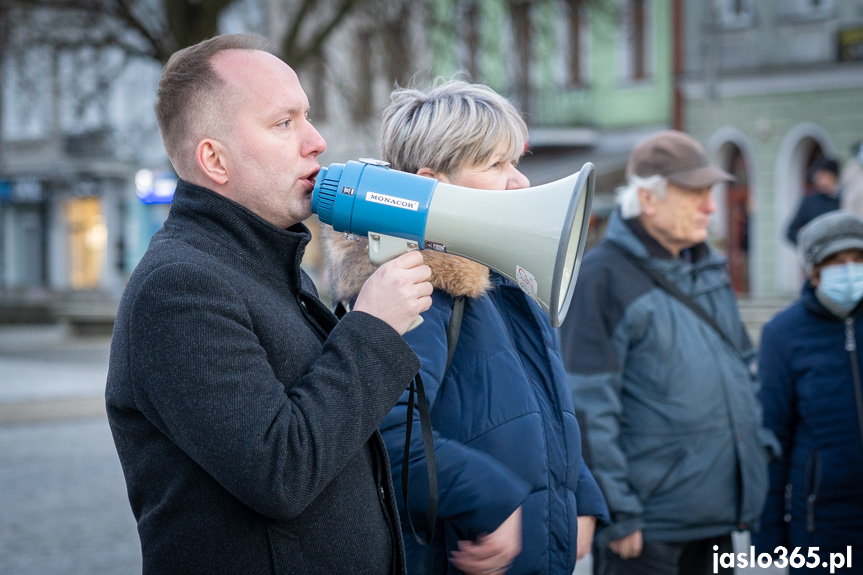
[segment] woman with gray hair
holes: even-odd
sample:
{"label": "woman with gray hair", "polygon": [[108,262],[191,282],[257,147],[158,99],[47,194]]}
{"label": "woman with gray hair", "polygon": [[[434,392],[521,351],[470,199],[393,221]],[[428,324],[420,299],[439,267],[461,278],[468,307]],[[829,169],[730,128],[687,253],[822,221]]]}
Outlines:
{"label": "woman with gray hair", "polygon": [[[605,501],[581,458],[581,438],[554,332],[546,315],[519,287],[480,264],[454,255],[424,250],[425,262],[432,268],[433,304],[419,327],[404,336],[419,357],[433,426],[439,497],[437,522],[428,547],[417,543],[411,533],[411,525],[424,525],[429,489],[424,477],[426,465],[418,417],[414,417],[410,455],[409,518],[403,501],[399,501],[409,572],[414,573],[447,573],[454,569],[468,573],[539,573],[572,574],[577,557],[589,552],[596,516],[606,518]],[[470,188],[497,190],[526,188],[530,183],[516,166],[525,149],[528,135],[524,120],[507,100],[486,86],[450,80],[427,90],[395,89],[383,114],[381,154],[394,168]],[[372,270],[364,242],[350,241],[331,231],[325,234],[327,269],[333,300],[349,305]],[[408,395],[407,391],[381,426],[396,484],[401,482]],[[463,308],[458,340],[447,333],[458,301]],[[458,341],[448,361],[448,341]]]}

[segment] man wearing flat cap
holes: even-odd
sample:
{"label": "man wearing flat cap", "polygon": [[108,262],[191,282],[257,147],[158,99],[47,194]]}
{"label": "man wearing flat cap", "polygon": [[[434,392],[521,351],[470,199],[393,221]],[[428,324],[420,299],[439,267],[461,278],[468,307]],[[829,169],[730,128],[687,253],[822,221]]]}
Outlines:
{"label": "man wearing flat cap", "polygon": [[586,457],[612,511],[613,523],[595,535],[594,573],[610,574],[691,575],[714,573],[714,555],[732,552],[731,532],[755,528],[766,496],[768,455],[777,442],[762,426],[754,365],[755,353],[740,318],[724,260],[705,243],[709,218],[716,209],[710,188],[733,177],[710,164],[700,143],[680,131],[661,131],[636,144],[627,166],[628,185],[620,190],[605,238],[584,257],[570,312],[561,329],[562,355],[569,374],[574,403],[585,419]]}
{"label": "man wearing flat cap", "polygon": [[[783,458],[770,464],[770,489],[761,520],[762,531],[752,539],[758,553],[773,553],[776,548],[801,549],[800,554],[809,557],[810,549],[821,557],[851,557],[841,569],[828,569],[837,573],[863,575],[863,389],[861,369],[863,363],[863,220],[852,214],[836,210],[816,218],[802,228],[798,236],[798,254],[808,277],[801,291],[801,298],[763,326],[758,369],[763,385],[759,395],[763,405],[765,424],[775,433],[782,447]],[[828,573],[827,567],[807,565],[806,573]]]}

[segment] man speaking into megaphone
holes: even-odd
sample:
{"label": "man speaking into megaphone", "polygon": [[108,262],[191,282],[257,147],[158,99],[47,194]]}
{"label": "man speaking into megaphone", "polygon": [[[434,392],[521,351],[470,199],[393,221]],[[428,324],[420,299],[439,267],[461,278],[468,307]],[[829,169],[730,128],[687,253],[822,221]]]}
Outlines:
{"label": "man speaking into megaphone", "polygon": [[[479,209],[491,213],[512,194],[534,198],[530,209],[555,211],[559,205],[541,206],[542,191],[534,191],[516,166],[527,141],[527,127],[513,105],[486,86],[451,80],[426,90],[397,89],[383,113],[381,154],[394,170],[427,177],[429,186],[437,186],[424,235],[411,240],[432,270],[433,302],[420,325],[403,336],[420,358],[433,428],[438,491],[437,522],[427,526],[428,483],[423,482],[426,460],[417,417],[408,452],[409,468],[403,469],[409,392],[405,393],[381,426],[396,486],[408,469],[413,480],[407,489],[407,503],[399,501],[409,572],[446,573],[450,563],[465,573],[572,573],[576,556],[588,551],[597,515],[605,518],[606,508],[601,493],[582,460],[580,435],[549,315],[565,312],[568,302],[557,293],[557,305],[549,305],[537,287],[532,294],[529,276],[523,275],[526,286],[478,262],[456,255],[456,238],[465,235],[464,244],[500,246],[506,252],[512,239],[489,231],[483,218],[465,219]],[[342,237],[347,228],[338,223],[323,235],[332,299],[350,308],[366,278],[373,274],[368,239]],[[387,186],[385,181],[362,190],[344,184],[336,190],[336,201],[351,202],[362,192],[366,203],[388,202],[394,218],[409,218],[424,209],[424,200],[407,197],[404,186]],[[438,239],[428,241],[433,217],[451,218]],[[464,201],[461,210],[436,205],[440,193],[450,194],[447,205],[458,206],[459,193]],[[576,275],[578,257],[564,253],[569,275]],[[581,245],[571,249],[570,233],[555,232],[566,237],[561,252],[580,252]],[[427,547],[416,542],[411,526],[421,526],[417,538],[431,539]],[[366,230],[373,243],[383,229]],[[532,261],[517,266],[529,274]],[[574,188],[568,185],[565,212]],[[363,166],[344,166],[344,170],[364,170]],[[397,225],[375,220],[371,226]],[[569,290],[571,277],[559,283]],[[557,252],[558,237],[549,243]],[[350,220],[362,218],[353,211]]]}

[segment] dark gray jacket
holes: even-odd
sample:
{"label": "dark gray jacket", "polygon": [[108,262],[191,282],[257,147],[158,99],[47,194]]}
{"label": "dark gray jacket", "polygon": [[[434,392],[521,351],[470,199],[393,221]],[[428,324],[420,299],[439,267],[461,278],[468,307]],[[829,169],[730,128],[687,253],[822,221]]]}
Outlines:
{"label": "dark gray jacket", "polygon": [[[606,239],[584,257],[571,308],[561,332],[563,359],[568,370],[576,409],[585,413],[589,464],[607,499],[615,523],[596,537],[600,545],[641,529],[646,541],[687,541],[725,534],[757,523],[767,491],[767,444],[776,441],[763,427],[753,366],[755,354],[741,322],[724,261],[703,244],[686,251],[688,257],[674,258],[644,231],[636,219],[626,224],[616,211],[611,219]],[[695,299],[738,344],[739,353],[685,305],[660,288],[609,242],[613,242],[654,268]]]}
{"label": "dark gray jacket", "polygon": [[142,544],[144,573],[404,573],[404,551],[385,449],[376,429],[420,367],[417,358],[397,332],[371,315],[350,312],[340,323],[321,302],[299,262],[311,234],[301,223],[286,231],[274,227],[241,206],[209,190],[180,181],[169,216],[130,279],[121,302],[114,330],[106,395],[109,420],[123,469]]}

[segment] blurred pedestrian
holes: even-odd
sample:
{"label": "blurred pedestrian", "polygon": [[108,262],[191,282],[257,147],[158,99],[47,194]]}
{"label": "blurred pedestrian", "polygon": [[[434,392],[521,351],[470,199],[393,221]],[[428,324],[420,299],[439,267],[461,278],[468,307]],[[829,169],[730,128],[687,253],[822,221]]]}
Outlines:
{"label": "blurred pedestrian", "polygon": [[[425,250],[422,254],[433,273],[433,304],[419,327],[404,336],[419,357],[434,430],[439,499],[434,539],[427,548],[415,541],[410,524],[425,526],[429,488],[423,479],[426,465],[418,422],[414,426],[410,451],[409,495],[410,521],[400,500],[409,572],[418,573],[572,574],[577,556],[589,553],[596,516],[605,517],[606,508],[598,487],[582,460],[580,434],[566,382],[566,376],[548,317],[519,287],[482,265],[454,255]],[[516,167],[527,142],[527,128],[511,103],[484,85],[449,80],[427,90],[397,89],[383,113],[382,155],[396,169],[471,188],[497,190],[527,188],[530,182]],[[363,280],[372,272],[365,241],[353,242],[331,232],[324,237],[333,300],[351,304]],[[402,480],[407,400],[405,393],[382,425],[396,485]],[[461,326],[455,339],[449,332],[461,316]]]}
{"label": "blurred pedestrian", "polygon": [[311,215],[311,194],[325,142],[309,121],[309,103],[293,70],[269,52],[264,38],[243,34],[216,37],[175,53],[166,65],[159,85],[156,112],[166,151],[180,179],[168,217],[128,282],[115,321],[106,393],[108,417],[123,468],[142,547],[144,573],[362,573],[405,573],[403,548],[384,444],[376,429],[420,367],[418,359],[400,335],[431,302],[430,272],[418,254],[407,254],[380,268],[364,286],[353,309],[338,324],[299,265],[311,233],[301,222]]}
{"label": "blurred pedestrian", "polygon": [[731,532],[756,526],[766,494],[768,446],[776,441],[761,425],[754,361],[756,355],[741,321],[725,263],[706,243],[709,219],[716,208],[710,191],[713,185],[733,177],[710,164],[699,142],[679,131],[661,131],[636,144],[626,165],[628,185],[619,192],[604,240],[584,257],[572,304],[561,330],[562,351],[576,407],[585,411],[588,463],[604,493],[614,522],[597,533],[594,560],[596,574],[713,574],[713,554],[732,552]]}
{"label": "blurred pedestrian", "polygon": [[[782,548],[789,554],[798,546],[809,563],[810,548],[825,560],[831,552],[845,555],[848,545],[853,547],[852,569],[838,569],[836,573],[863,573],[863,390],[861,382],[863,323],[863,220],[852,214],[837,212],[819,216],[802,229],[798,237],[798,253],[808,277],[798,301],[772,319],[763,329],[759,362],[763,386],[759,394],[763,404],[765,424],[774,431],[782,446],[784,457],[770,465],[770,491],[762,517],[762,532],[752,539],[760,554]],[[806,567],[806,573],[828,573],[820,564]]]}
{"label": "blurred pedestrian", "polygon": [[798,232],[805,225],[813,219],[823,214],[840,209],[841,189],[839,185],[839,166],[836,160],[824,157],[817,160],[811,169],[812,176],[811,180],[815,192],[802,199],[795,214],[786,231],[786,237],[791,243],[796,245]]}
{"label": "blurred pedestrian", "polygon": [[859,217],[863,218],[863,140],[855,144],[852,148],[852,156],[843,166],[840,181],[843,191],[840,199],[841,209],[849,212]]}

